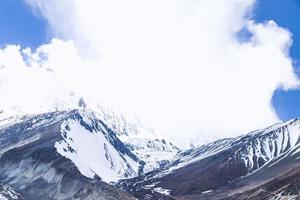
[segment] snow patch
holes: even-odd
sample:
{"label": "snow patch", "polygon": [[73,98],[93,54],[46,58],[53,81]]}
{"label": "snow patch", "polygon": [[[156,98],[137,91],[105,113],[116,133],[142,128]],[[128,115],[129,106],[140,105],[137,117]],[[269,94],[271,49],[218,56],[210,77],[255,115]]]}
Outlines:
{"label": "snow patch", "polygon": [[16,200],[20,199],[19,196],[21,196],[10,187],[11,186],[6,185],[2,185],[0,189],[0,200]]}
{"label": "snow patch", "polygon": [[210,193],[214,190],[206,190],[208,191],[203,191],[202,194],[205,194]]}
{"label": "snow patch", "polygon": [[153,192],[154,191],[161,194],[169,196],[171,191],[171,190],[160,188],[162,187],[156,187],[158,188],[153,188]]}

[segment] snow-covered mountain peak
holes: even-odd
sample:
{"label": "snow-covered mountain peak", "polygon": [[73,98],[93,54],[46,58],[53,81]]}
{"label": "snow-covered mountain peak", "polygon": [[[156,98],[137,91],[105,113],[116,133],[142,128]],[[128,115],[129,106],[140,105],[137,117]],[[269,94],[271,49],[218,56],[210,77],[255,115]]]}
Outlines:
{"label": "snow-covered mountain peak", "polygon": [[[276,146],[277,152],[272,152],[275,153],[281,153],[293,147],[299,143],[300,129],[300,120],[298,119],[293,119],[285,122],[279,123],[278,123],[264,129],[258,130],[236,138],[236,142],[234,143],[243,143],[247,142],[247,144],[255,141],[256,143],[254,144],[258,145],[261,143],[265,143],[268,141],[276,142]],[[266,147],[272,146],[270,143],[269,145],[263,146],[263,148],[268,148]],[[274,148],[269,150],[275,151]]]}
{"label": "snow-covered mountain peak", "polygon": [[286,122],[278,123],[264,129],[254,131],[238,137],[221,139],[198,147],[179,152],[170,163],[166,165],[162,171],[155,176],[160,177],[172,173],[176,170],[186,166],[190,166],[193,164],[212,157],[224,154],[228,157],[228,161],[224,167],[227,165],[234,165],[243,166],[246,173],[251,173],[267,164],[272,162],[291,153],[296,154],[294,153],[300,152],[299,138],[300,134],[300,119],[294,119]]}
{"label": "snow-covered mountain peak", "polygon": [[88,116],[86,116],[86,112],[105,123],[106,126],[114,132],[117,136],[140,160],[144,162],[144,164],[142,167],[142,172],[145,173],[150,171],[161,167],[170,162],[175,156],[180,149],[170,142],[162,138],[159,138],[153,129],[145,127],[142,122],[137,119],[130,118],[129,121],[122,113],[114,111],[114,110],[108,107],[101,106],[90,99],[80,98],[78,105],[81,105],[79,110],[84,111],[83,115],[86,121],[90,121]]}
{"label": "snow-covered mountain peak", "polygon": [[84,97],[73,92],[68,92],[70,93],[65,93],[55,98],[48,99],[46,105],[43,104],[34,106],[40,108],[32,111],[17,105],[7,108],[0,110],[0,126],[9,122],[10,121],[15,122],[21,117],[25,115],[34,115],[46,113],[66,111],[77,110],[83,110],[87,112],[93,113],[94,117],[96,117],[101,120],[105,122],[107,126],[111,129],[119,136],[124,138],[133,136],[136,138],[150,138],[154,139],[158,137],[154,130],[144,125],[144,123],[135,116],[127,114],[117,111],[109,106],[98,102],[88,97]]}
{"label": "snow-covered mountain peak", "polygon": [[121,138],[131,137],[140,138],[149,138],[154,139],[158,137],[154,130],[144,125],[142,121],[135,116],[134,116],[117,111],[111,107],[107,105],[102,104],[88,97],[79,96],[75,94],[71,94],[66,101],[57,101],[52,105],[54,105],[53,110],[71,110],[75,109],[88,111],[96,117],[101,120],[105,122],[107,126],[111,129]]}
{"label": "snow-covered mountain peak", "polygon": [[[22,110],[18,111],[18,115],[12,113],[11,118],[0,118],[0,125],[6,125],[22,124],[22,131],[26,132],[33,131],[41,127],[53,124],[60,123],[60,129],[61,139],[54,144],[59,153],[73,162],[82,174],[90,178],[97,176],[106,182],[114,182],[121,179],[137,176],[138,174],[147,172],[161,167],[168,163],[172,160],[179,150],[176,146],[157,135],[154,130],[145,126],[141,121],[136,118],[129,117],[108,107],[99,104],[91,99],[78,96],[74,94],[70,94],[69,96],[59,99],[51,101],[47,107],[40,109],[47,112],[39,114],[25,114]],[[7,112],[1,112],[0,116],[7,116]]]}
{"label": "snow-covered mountain peak", "polygon": [[69,112],[68,116],[61,125],[61,132],[63,139],[55,144],[57,151],[62,155],[72,160],[83,175],[92,178],[96,175],[106,182],[114,182],[120,179],[128,178],[136,176],[140,173],[145,173],[163,166],[167,164],[172,160],[179,150],[175,145],[163,139],[153,139],[137,137],[133,137],[136,135],[127,135],[120,140],[119,138],[123,134],[116,134],[116,131],[110,128],[111,124],[107,124],[107,121],[103,121],[97,117],[97,113],[85,107],[78,109]]}
{"label": "snow-covered mountain peak", "polygon": [[55,147],[60,154],[72,160],[81,173],[86,177],[93,178],[96,176],[100,177],[104,182],[114,182],[120,179],[125,178],[133,177],[138,175],[140,166],[140,162],[138,158],[127,149],[124,145],[117,137],[115,133],[111,130],[100,120],[94,117],[92,112],[82,109],[78,110],[74,110],[69,113],[69,117],[65,119],[61,125],[61,135],[63,139],[55,143]]}
{"label": "snow-covered mountain peak", "polygon": [[269,134],[275,131],[275,132],[277,131],[281,132],[281,130],[292,127],[296,127],[300,128],[300,118],[297,118],[282,122],[279,122],[266,128],[253,131],[247,134],[244,135],[247,136],[251,136],[260,135]]}

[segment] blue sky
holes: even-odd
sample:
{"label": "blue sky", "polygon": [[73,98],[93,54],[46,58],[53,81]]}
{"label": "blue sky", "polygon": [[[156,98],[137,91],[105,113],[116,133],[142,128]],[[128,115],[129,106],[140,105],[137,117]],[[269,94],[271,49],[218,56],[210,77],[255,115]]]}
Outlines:
{"label": "blue sky", "polygon": [[25,4],[23,0],[5,0],[1,1],[0,8],[0,45],[9,44],[19,44],[24,47],[30,47],[35,48],[41,44],[47,42],[46,25],[45,21],[42,18],[34,16],[29,7]]}
{"label": "blue sky", "polygon": [[[21,46],[35,48],[41,44],[49,41],[46,29],[47,28],[46,23],[42,18],[33,15],[29,7],[25,4],[23,0],[6,0],[1,2],[0,9],[0,45],[9,44],[20,44]],[[291,48],[290,54],[294,62],[295,69],[298,75],[300,75],[300,0],[260,0],[256,5],[255,11],[253,16],[254,20],[259,22],[272,19],[281,26],[287,28],[293,35],[293,45]],[[286,91],[279,89],[274,94],[272,103],[279,117],[284,120],[300,116],[300,107],[298,102],[300,101],[300,90]]]}
{"label": "blue sky", "polygon": [[[257,4],[254,15],[254,19],[257,21],[263,21],[272,19],[281,26],[288,29],[293,35],[293,44],[290,50],[290,54],[294,62],[294,68],[298,75],[300,75],[300,0],[260,0]],[[272,102],[277,114],[282,120],[286,120],[297,117],[300,117],[300,90],[286,91],[279,89],[274,93]]]}

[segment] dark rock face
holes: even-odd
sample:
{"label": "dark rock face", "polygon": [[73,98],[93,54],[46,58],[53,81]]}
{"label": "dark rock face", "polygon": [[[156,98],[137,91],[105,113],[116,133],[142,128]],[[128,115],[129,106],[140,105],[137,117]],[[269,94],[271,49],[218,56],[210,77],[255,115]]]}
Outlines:
{"label": "dark rock face", "polygon": [[[17,193],[19,199],[41,199],[45,200],[50,199],[89,199],[93,200],[106,199],[134,199],[132,196],[111,185],[103,182],[98,178],[91,179],[82,175],[74,165],[72,161],[60,155],[56,150],[54,146],[55,142],[63,139],[60,132],[60,125],[65,118],[76,117],[76,111],[69,113],[61,112],[51,113],[39,116],[32,116],[22,120],[18,123],[1,128],[0,133],[0,185],[11,188]],[[123,148],[122,145],[118,148]]]}

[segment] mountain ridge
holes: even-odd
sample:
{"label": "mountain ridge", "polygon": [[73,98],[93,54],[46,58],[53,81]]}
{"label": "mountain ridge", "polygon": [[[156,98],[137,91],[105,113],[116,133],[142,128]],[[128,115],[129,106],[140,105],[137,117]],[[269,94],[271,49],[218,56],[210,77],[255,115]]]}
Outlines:
{"label": "mountain ridge", "polygon": [[[280,123],[233,138],[222,139],[197,147],[185,150],[181,150],[170,142],[159,138],[145,138],[146,134],[138,135],[139,126],[132,125],[137,129],[122,129],[127,126],[125,117],[118,125],[119,120],[112,119],[110,113],[105,117],[84,106],[79,108],[66,111],[59,111],[40,114],[19,116],[16,120],[8,120],[0,126],[0,195],[14,194],[20,199],[76,199],[107,199],[111,197],[118,199],[255,199],[282,199],[286,198],[295,199],[299,196],[300,178],[300,122],[299,118]],[[108,124],[104,119],[110,119]]]}
{"label": "mountain ridge", "polygon": [[[296,155],[300,156],[299,144],[300,126],[300,122],[298,118],[287,122],[278,123],[265,129],[258,130],[235,138],[222,139],[194,149],[191,149],[178,153],[174,160],[160,170],[154,171],[136,178],[125,180],[120,183],[121,187],[128,188],[128,190],[133,190],[132,194],[142,199],[152,193],[152,198],[155,199],[157,194],[156,187],[170,192],[165,198],[192,199],[235,199],[226,193],[232,185],[237,184],[240,186],[235,186],[234,194],[238,193],[245,181],[254,187],[253,182],[258,183],[255,181],[266,182],[271,181],[274,175],[265,176],[274,171],[280,174],[300,165]],[[252,178],[259,173],[261,177]],[[283,163],[286,159],[290,159],[287,163]],[[226,188],[219,192],[220,188]],[[263,175],[268,178],[262,179]],[[133,182],[135,184],[133,189],[132,187]],[[266,169],[272,167],[272,169]]]}

